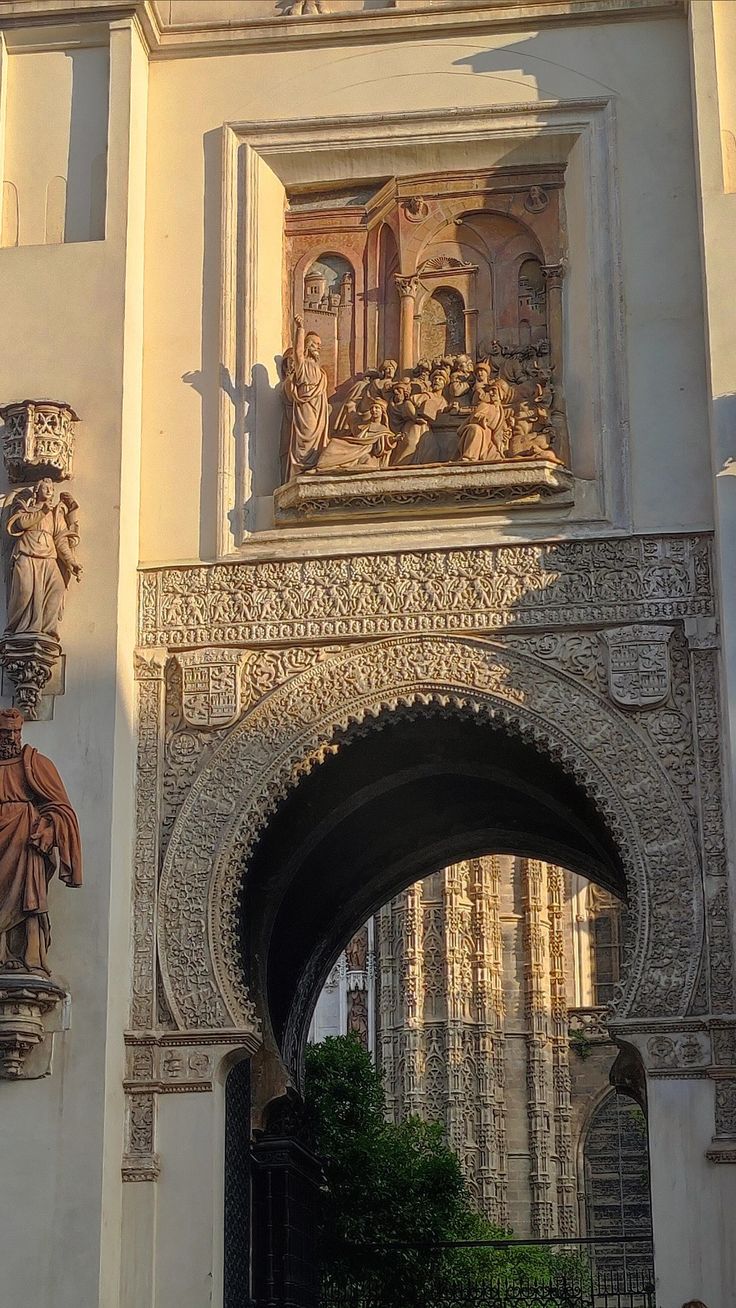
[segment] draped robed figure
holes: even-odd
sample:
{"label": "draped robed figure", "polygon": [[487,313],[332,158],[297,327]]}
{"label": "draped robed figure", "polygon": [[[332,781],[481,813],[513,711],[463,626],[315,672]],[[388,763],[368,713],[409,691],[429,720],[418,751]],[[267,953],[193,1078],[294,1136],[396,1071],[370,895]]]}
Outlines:
{"label": "draped robed figure", "polygon": [[21,714],[13,709],[0,712],[0,969],[12,968],[48,973],[48,954],[51,938],[48,910],[48,885],[55,873],[66,886],[75,887],[82,884],[82,856],[78,820],[55,765],[35,748],[21,745]]}
{"label": "draped robed figure", "polygon": [[315,332],[305,334],[302,316],[296,316],[294,340],[283,382],[284,397],[290,416],[288,446],[286,453],[286,481],[314,469],[328,441],[329,415],[327,374],[320,362],[320,338]]}

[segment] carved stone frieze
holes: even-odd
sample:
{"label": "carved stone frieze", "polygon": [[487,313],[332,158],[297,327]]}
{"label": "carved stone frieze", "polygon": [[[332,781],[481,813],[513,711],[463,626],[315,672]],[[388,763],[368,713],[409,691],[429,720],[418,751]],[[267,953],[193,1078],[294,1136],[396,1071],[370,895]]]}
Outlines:
{"label": "carved stone frieze", "polygon": [[[643,1011],[662,1015],[679,1011],[689,1000],[697,975],[702,920],[698,912],[700,876],[690,824],[674,789],[644,737],[623,715],[576,682],[529,658],[476,641],[411,640],[377,643],[331,657],[327,673],[320,664],[296,676],[257,705],[209,756],[199,771],[169,843],[163,872],[159,934],[164,984],[174,1020],[182,1027],[240,1025],[247,1000],[240,975],[236,940],[239,884],[249,849],[276,802],[333,746],[333,732],[385,706],[436,697],[473,712],[515,722],[547,748],[554,748],[587,784],[618,835],[627,861],[631,892],[632,962],[620,1012]],[[566,727],[572,719],[580,726],[572,742]],[[218,922],[216,940],[206,926],[209,920]]]}
{"label": "carved stone frieze", "polygon": [[716,1138],[730,1138],[736,1142],[736,1079],[730,1078],[724,1078],[716,1081],[715,1088],[715,1112]]}
{"label": "carved stone frieze", "polygon": [[157,1180],[160,1170],[159,1160],[155,1150],[156,1120],[156,1096],[151,1090],[128,1094],[126,1105],[125,1146],[122,1168],[122,1180],[129,1182],[144,1182]]}
{"label": "carved stone frieze", "polygon": [[602,626],[624,623],[655,622],[713,614],[710,540],[705,536],[669,536],[433,551],[411,551],[386,555],[173,567],[142,572],[140,586],[140,645],[178,648],[279,643],[293,645],[407,635]]}

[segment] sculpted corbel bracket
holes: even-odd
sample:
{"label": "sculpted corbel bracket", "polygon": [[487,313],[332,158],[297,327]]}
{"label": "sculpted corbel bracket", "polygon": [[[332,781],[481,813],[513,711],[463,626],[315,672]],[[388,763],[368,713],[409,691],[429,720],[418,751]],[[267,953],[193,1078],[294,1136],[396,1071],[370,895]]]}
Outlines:
{"label": "sculpted corbel bracket", "polygon": [[48,1074],[51,1054],[51,1015],[57,1010],[63,1014],[67,997],[65,991],[50,979],[28,974],[18,973],[0,976],[0,1078],[9,1080],[36,1079]]}
{"label": "sculpted corbel bracket", "polygon": [[0,407],[0,417],[5,425],[3,435],[3,455],[10,483],[36,482],[45,476],[57,481],[71,478],[75,440],[74,426],[80,420],[68,402],[27,399]]}

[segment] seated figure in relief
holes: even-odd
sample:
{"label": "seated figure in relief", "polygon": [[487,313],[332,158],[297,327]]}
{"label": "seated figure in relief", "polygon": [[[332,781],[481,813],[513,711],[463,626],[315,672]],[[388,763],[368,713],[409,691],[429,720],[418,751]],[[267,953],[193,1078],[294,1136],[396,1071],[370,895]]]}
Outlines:
{"label": "seated figure in relief", "polygon": [[458,457],[461,462],[499,462],[505,458],[510,434],[508,412],[502,401],[500,389],[497,384],[491,382],[488,388],[487,397],[476,404],[469,416],[460,428],[458,434]]}
{"label": "seated figure in relief", "polygon": [[542,425],[549,419],[545,409],[526,400],[522,400],[519,404],[513,420],[513,425],[508,448],[509,459],[528,458],[537,458],[560,464],[564,462],[551,447],[550,440],[554,433],[549,425]]}
{"label": "seated figure in relief", "polygon": [[408,378],[394,384],[388,410],[390,426],[397,432],[398,441],[391,459],[392,465],[410,465],[422,462],[422,439],[430,431],[430,424],[423,410],[422,402],[426,397],[421,392],[412,394],[412,382]]}
{"label": "seated figure in relief", "polygon": [[314,471],[320,456],[328,441],[329,414],[327,374],[320,362],[321,338],[314,332],[305,333],[303,319],[298,314],[294,320],[294,338],[291,352],[286,352],[283,366],[283,394],[288,422],[288,442],[286,430],[282,436],[282,447],[286,446],[284,462],[287,481],[301,474]]}
{"label": "seated figure in relief", "polygon": [[335,435],[343,431],[351,432],[352,413],[367,414],[376,399],[385,404],[388,400],[398,368],[397,362],[392,359],[384,359],[377,370],[367,371],[351,388],[338,412],[333,425]]}
{"label": "seated figure in relief", "polygon": [[386,405],[380,400],[375,398],[368,413],[361,413],[354,409],[349,412],[349,430],[343,430],[333,435],[319,457],[316,471],[321,474],[329,474],[337,472],[349,472],[374,471],[387,467],[398,436],[391,430],[386,421]]}

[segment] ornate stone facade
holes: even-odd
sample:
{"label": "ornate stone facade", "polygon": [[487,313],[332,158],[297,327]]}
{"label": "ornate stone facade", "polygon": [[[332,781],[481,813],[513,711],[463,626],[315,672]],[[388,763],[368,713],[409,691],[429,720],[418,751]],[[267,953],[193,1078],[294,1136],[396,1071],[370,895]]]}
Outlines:
{"label": "ornate stone facade", "polygon": [[[630,907],[626,963],[614,1021],[615,1030],[684,1030],[695,1013],[707,1014],[732,973],[722,949],[709,965],[705,949],[701,854],[704,850],[710,935],[729,931],[724,904],[719,763],[709,741],[716,690],[709,547],[706,537],[656,538],[262,564],[237,563],[153,571],[141,577],[141,668],[156,667],[155,728],[141,754],[142,776],[160,767],[158,788],[139,790],[141,832],[156,832],[164,862],[155,895],[156,955],[141,912],[137,1010],[164,1030],[221,1032],[220,1039],[258,1039],[260,997],[249,995],[243,982],[237,942],[240,889],[248,855],[274,806],[378,711],[431,701],[505,725],[558,758],[582,783],[614,833],[627,871]],[[229,668],[228,715],[239,702],[242,716],[234,726],[221,725],[220,688],[198,683],[195,722],[182,675],[197,649]],[[648,636],[652,650],[666,650],[654,696],[640,654]],[[560,1028],[548,1047],[549,1074],[565,1097]],[[564,1161],[553,1204],[569,1213],[570,1166]],[[143,885],[157,856],[147,835],[138,847]],[[611,649],[628,680],[611,685]],[[706,1074],[710,1047],[706,1021],[704,1054],[699,1075]],[[305,984],[303,1003],[318,992],[318,978]],[[360,1001],[353,1001],[357,1026],[367,1020]],[[568,1150],[561,1135],[555,1146],[563,1161]],[[489,1031],[487,1057],[493,1065],[493,1032]],[[541,1207],[538,1228],[550,1226]]]}
{"label": "ornate stone facade", "polygon": [[312,1042],[356,1029],[351,1020],[350,994],[361,993],[372,1019],[363,1037],[382,1071],[389,1113],[397,1121],[411,1111],[441,1124],[462,1165],[475,1204],[502,1228],[511,1224],[517,1235],[574,1237],[587,1232],[588,1199],[582,1159],[592,1103],[603,1100],[616,1051],[606,1028],[606,1006],[620,975],[620,905],[578,877],[537,861],[493,856],[469,860],[434,874],[390,902],[361,931],[335,965],[320,996],[310,1028]]}

